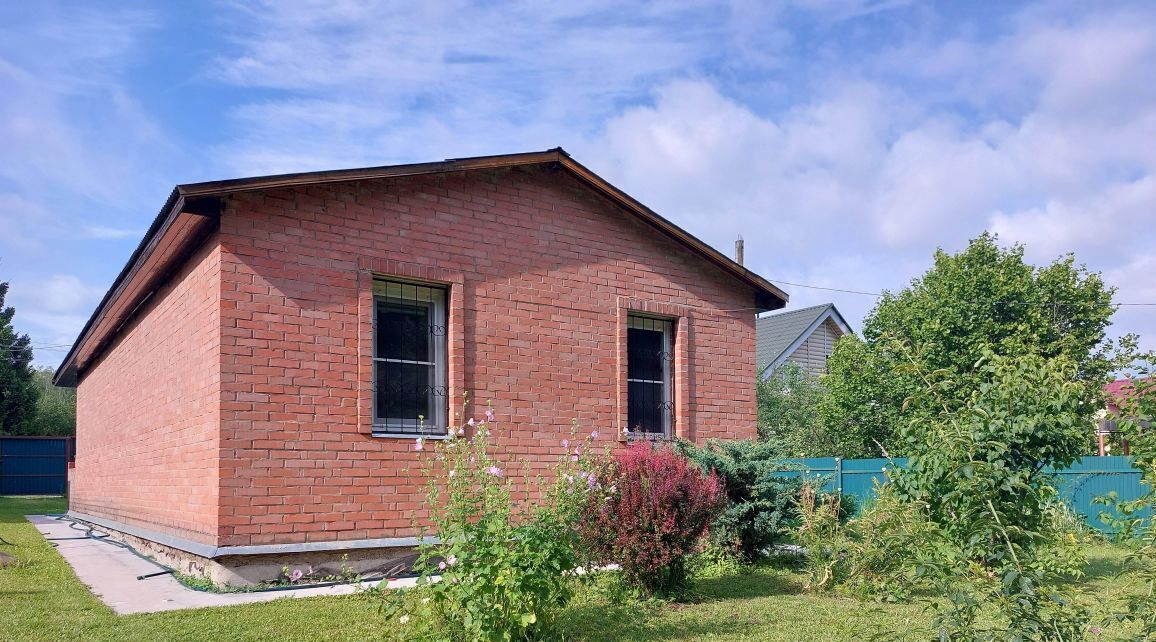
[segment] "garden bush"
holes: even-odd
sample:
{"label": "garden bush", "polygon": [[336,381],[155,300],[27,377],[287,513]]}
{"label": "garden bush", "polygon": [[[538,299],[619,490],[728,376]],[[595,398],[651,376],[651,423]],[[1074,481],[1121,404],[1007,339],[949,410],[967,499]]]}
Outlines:
{"label": "garden bush", "polygon": [[716,473],[723,482],[729,502],[728,506],[710,528],[711,540],[723,550],[730,551],[745,563],[754,562],[768,549],[783,539],[790,531],[789,522],[797,516],[799,495],[803,485],[802,477],[776,477],[774,473],[783,470],[780,451],[774,444],[751,440],[711,440],[701,447],[685,441],[676,442],[676,449],[704,470]]}
{"label": "garden bush", "polygon": [[437,543],[422,543],[414,570],[419,574],[417,595],[385,591],[385,611],[417,639],[499,641],[555,638],[554,618],[572,597],[573,577],[580,563],[577,545],[577,520],[590,499],[605,491],[599,479],[601,460],[590,451],[591,439],[564,440],[566,452],[555,466],[552,483],[541,480],[547,489],[536,503],[513,501],[511,477],[491,451],[492,422],[471,422],[472,436],[464,427],[450,431],[450,438],[439,442],[417,439],[415,449],[432,451],[425,468],[429,482],[427,502]]}
{"label": "garden bush", "polygon": [[607,479],[609,493],[597,494],[587,503],[580,529],[583,542],[593,559],[605,564],[614,563],[619,565],[626,580],[647,595],[680,598],[688,587],[687,557],[700,548],[709,527],[726,507],[726,495],[722,483],[714,472],[705,473],[670,448],[638,443],[615,452]]}
{"label": "garden bush", "polygon": [[798,541],[806,550],[807,588],[813,590],[837,589],[860,598],[891,602],[907,600],[921,587],[920,559],[937,555],[940,532],[923,515],[918,504],[898,500],[887,487],[876,488],[877,499],[857,516],[845,522],[844,498],[837,495],[824,495],[808,484],[803,490],[800,502],[801,521],[796,533]]}
{"label": "garden bush", "polygon": [[813,510],[804,505],[800,539],[806,541],[814,588],[840,586],[886,599],[906,599],[918,589],[946,598],[935,601],[934,637],[944,640],[1075,640],[1084,637],[1089,612],[1068,598],[1062,580],[1081,573],[1085,561],[1066,524],[1071,521],[1055,511],[1055,490],[1046,469],[1069,466],[1079,455],[1087,427],[1079,408],[1084,392],[1071,361],[1030,356],[1009,359],[986,351],[976,368],[978,383],[968,402],[960,408],[950,404],[953,387],[942,373],[919,373],[927,385],[926,392],[908,402],[925,405],[903,432],[911,457],[907,468],[894,470],[892,483],[882,490],[878,501],[840,530],[829,506]]}

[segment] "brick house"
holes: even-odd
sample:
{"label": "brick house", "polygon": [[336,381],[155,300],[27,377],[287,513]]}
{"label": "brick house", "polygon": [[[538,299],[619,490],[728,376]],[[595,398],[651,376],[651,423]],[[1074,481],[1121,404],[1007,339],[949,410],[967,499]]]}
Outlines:
{"label": "brick house", "polygon": [[77,456],[70,482],[70,513],[189,571],[232,582],[255,581],[287,562],[321,562],[344,550],[364,570],[414,546],[411,518],[424,490],[414,436],[444,434],[447,424],[476,413],[464,400],[493,405],[496,441],[515,459],[542,470],[552,462],[574,420],[612,446],[626,425],[644,437],[739,438],[755,436],[755,314],[784,306],[787,297],[775,286],[707,246],[555,149],[544,152],[180,185],[173,193],[56,372],[56,383],[78,388]]}

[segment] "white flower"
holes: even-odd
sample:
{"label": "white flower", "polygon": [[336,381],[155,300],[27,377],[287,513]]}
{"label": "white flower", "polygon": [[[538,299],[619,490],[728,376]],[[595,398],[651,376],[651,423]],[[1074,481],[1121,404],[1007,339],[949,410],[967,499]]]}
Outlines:
{"label": "white flower", "polygon": [[407,624],[409,620],[410,619],[408,615],[402,615],[399,619],[399,623],[403,625]]}
{"label": "white flower", "polygon": [[424,605],[425,604],[429,603],[430,599],[429,597],[426,597],[421,600],[421,601]]}
{"label": "white flower", "polygon": [[451,479],[452,478],[456,476],[456,471],[455,469],[451,469],[448,473],[448,475]]}

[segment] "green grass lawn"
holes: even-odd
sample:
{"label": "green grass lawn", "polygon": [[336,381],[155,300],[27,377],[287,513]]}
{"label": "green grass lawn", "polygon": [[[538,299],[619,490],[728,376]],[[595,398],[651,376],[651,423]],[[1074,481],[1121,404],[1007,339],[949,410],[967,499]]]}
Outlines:
{"label": "green grass lawn", "polygon": [[[124,642],[134,640],[396,640],[395,626],[382,620],[371,601],[359,596],[276,600],[269,603],[118,617],[80,584],[68,565],[22,516],[64,511],[63,499],[0,498],[0,536],[18,546],[0,548],[23,560],[16,568],[0,569],[0,640],[80,640]],[[737,576],[703,580],[696,585],[700,603],[655,607],[610,605],[596,593],[584,592],[562,617],[567,639],[595,642],[638,640],[661,641],[690,640],[809,641],[864,640],[876,633],[889,640],[918,640],[929,618],[920,605],[881,605],[844,598],[804,594],[799,574],[782,569],[760,569]],[[1124,552],[1113,546],[1099,546],[1090,551],[1089,577],[1078,586],[1091,604],[1103,595],[1116,596],[1128,590],[1128,580],[1116,576]]]}

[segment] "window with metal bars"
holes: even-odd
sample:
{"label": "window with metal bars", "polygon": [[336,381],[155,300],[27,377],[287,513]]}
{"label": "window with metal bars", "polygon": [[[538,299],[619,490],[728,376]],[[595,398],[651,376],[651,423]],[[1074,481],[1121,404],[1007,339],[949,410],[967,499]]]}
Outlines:
{"label": "window with metal bars", "polygon": [[373,393],[373,429],[375,434],[406,436],[421,434],[445,434],[447,423],[448,390],[446,382],[446,345],[447,325],[445,288],[420,284],[379,280],[374,282]]}
{"label": "window with metal bars", "polygon": [[673,420],[673,388],[672,384],[673,346],[673,321],[632,315],[628,317],[627,339],[628,427],[631,433],[670,437]]}

